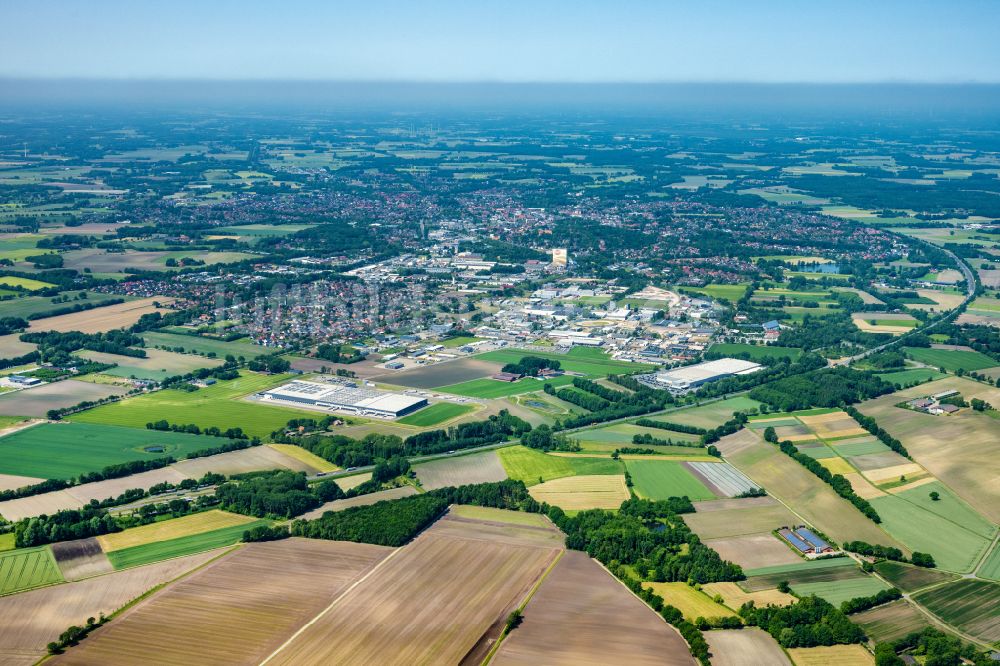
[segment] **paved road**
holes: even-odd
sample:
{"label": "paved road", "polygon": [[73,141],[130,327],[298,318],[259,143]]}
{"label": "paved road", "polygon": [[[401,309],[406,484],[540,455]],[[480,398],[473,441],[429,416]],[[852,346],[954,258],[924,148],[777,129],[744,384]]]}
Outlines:
{"label": "paved road", "polygon": [[[966,281],[966,296],[961,305],[969,303],[975,296],[976,287],[975,278],[971,270],[965,262],[952,252],[936,246],[932,246],[950,256],[960,269]],[[898,338],[887,343],[852,356],[836,360],[830,365],[847,365],[883,350],[898,343]],[[940,316],[931,322],[913,330],[908,335],[918,332],[927,332],[941,323],[953,310]]]}

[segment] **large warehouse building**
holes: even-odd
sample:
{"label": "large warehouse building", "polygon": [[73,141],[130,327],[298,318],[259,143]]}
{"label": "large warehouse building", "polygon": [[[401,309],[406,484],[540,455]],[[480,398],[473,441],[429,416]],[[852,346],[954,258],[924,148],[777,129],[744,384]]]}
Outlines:
{"label": "large warehouse building", "polygon": [[302,404],[315,407],[358,414],[395,418],[409,413],[426,406],[429,402],[424,398],[352,386],[296,380],[262,393],[263,399]]}
{"label": "large warehouse building", "polygon": [[654,377],[655,383],[673,392],[685,392],[696,388],[702,385],[731,376],[749,374],[762,369],[760,364],[749,361],[732,358],[723,358],[716,360],[672,369],[656,373]]}

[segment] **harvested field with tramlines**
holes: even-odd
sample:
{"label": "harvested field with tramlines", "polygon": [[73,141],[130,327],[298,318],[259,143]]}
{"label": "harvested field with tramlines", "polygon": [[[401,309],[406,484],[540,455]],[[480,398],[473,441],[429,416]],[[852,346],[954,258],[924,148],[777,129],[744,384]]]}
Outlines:
{"label": "harvested field with tramlines", "polygon": [[145,314],[162,311],[153,305],[154,301],[166,306],[174,300],[168,297],[157,297],[127,301],[123,303],[62,315],[32,321],[29,327],[29,332],[48,331],[79,331],[85,333],[93,333],[104,332],[133,325]]}
{"label": "harvested field with tramlines", "polygon": [[529,492],[535,500],[557,506],[567,511],[593,509],[618,509],[623,502],[630,498],[624,476],[614,475],[586,475],[560,478],[530,487]]}
{"label": "harvested field with tramlines", "polygon": [[174,579],[218,556],[218,552],[199,554],[120,572],[0,598],[0,663],[13,666],[27,666],[35,663],[45,655],[47,643],[54,640],[71,625],[83,625],[88,617],[97,618],[102,612],[108,615],[157,586]]}
{"label": "harvested field with tramlines", "polygon": [[739,630],[725,630],[705,632],[705,638],[708,643],[712,656],[711,663],[715,666],[760,666],[764,664],[771,666],[790,666],[791,662],[776,641],[766,632],[753,626]]}
{"label": "harvested field with tramlines", "polygon": [[558,666],[577,666],[581,664],[628,664],[632,666],[676,666],[694,664],[686,645],[677,632],[583,552],[568,551],[545,579],[524,610],[524,622],[504,640],[491,663],[497,666],[532,666],[537,663]]}
{"label": "harvested field with tramlines", "polygon": [[929,626],[930,622],[927,617],[906,600],[902,599],[883,605],[852,615],[852,621],[861,626],[869,637],[876,642],[883,642],[895,640],[916,631],[920,631]]}
{"label": "harvested field with tramlines", "polygon": [[109,666],[146,663],[186,665],[194,663],[259,663],[303,625],[318,614],[350,584],[363,576],[393,550],[381,546],[293,538],[278,542],[248,544],[136,605],[53,662],[57,664],[102,664]]}
{"label": "harvested field with tramlines", "polygon": [[501,525],[445,516],[413,541],[387,558],[374,573],[346,592],[267,662],[272,666],[309,663],[370,664],[459,663],[466,659],[479,664],[503,627],[507,615],[524,601],[526,595],[562,552],[556,529]]}
{"label": "harvested field with tramlines", "polygon": [[83,401],[96,401],[114,395],[123,395],[129,390],[125,387],[107,384],[98,384],[71,379],[46,384],[33,388],[7,393],[0,396],[0,415],[13,416],[29,416],[44,417],[49,410],[71,407]]}

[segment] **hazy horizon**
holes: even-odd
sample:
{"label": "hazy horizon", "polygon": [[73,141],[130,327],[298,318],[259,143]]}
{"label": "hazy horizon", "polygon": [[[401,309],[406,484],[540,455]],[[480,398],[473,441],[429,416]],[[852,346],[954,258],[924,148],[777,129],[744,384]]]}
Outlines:
{"label": "hazy horizon", "polygon": [[823,83],[920,82],[943,83],[1000,83],[1000,48],[994,34],[1000,22],[1000,3],[983,0],[959,0],[946,4],[921,0],[891,0],[875,3],[859,0],[819,3],[708,0],[698,3],[637,0],[619,5],[589,0],[510,1],[497,6],[448,0],[409,3],[398,0],[374,0],[365,4],[295,0],[277,4],[220,0],[209,3],[181,0],[167,4],[105,0],[97,6],[60,0],[4,0],[4,39],[0,46],[0,77],[52,78],[305,80],[459,82],[676,83],[680,82]]}

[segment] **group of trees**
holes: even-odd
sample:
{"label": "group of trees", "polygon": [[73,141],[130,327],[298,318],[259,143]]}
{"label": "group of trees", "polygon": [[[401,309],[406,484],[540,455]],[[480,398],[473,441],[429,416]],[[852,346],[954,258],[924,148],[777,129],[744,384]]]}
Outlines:
{"label": "group of trees", "polygon": [[844,404],[850,404],[882,395],[893,391],[894,387],[872,374],[861,372],[845,366],[826,368],[795,376],[791,376],[757,387],[750,391],[749,397],[764,403],[776,411],[792,411],[814,407],[832,407]]}
{"label": "group of trees", "polygon": [[843,612],[828,602],[816,596],[801,598],[797,603],[785,607],[770,605],[758,609],[752,601],[740,607],[739,614],[749,626],[757,626],[766,631],[784,648],[811,647],[858,643],[864,639],[864,632],[859,626],[851,622]]}
{"label": "group of trees", "polygon": [[247,363],[247,369],[257,372],[264,372],[272,374],[277,374],[287,372],[290,367],[290,362],[286,359],[278,355],[260,355]]}
{"label": "group of trees", "polygon": [[844,407],[844,411],[856,421],[866,430],[895,452],[907,458],[911,457],[902,443],[880,427],[874,419],[863,414],[852,406],[848,405]]}
{"label": "group of trees", "polygon": [[271,516],[281,518],[292,518],[317,507],[323,503],[343,497],[345,493],[330,479],[311,486],[307,482],[305,473],[280,470],[239,475],[216,488],[216,497],[224,510],[259,517]]}
{"label": "group of trees", "polygon": [[581,448],[578,442],[570,439],[566,436],[555,431],[545,423],[536,427],[521,437],[521,443],[530,448],[545,451],[557,450],[558,451],[579,451]]}
{"label": "group of trees", "polygon": [[106,510],[88,505],[78,509],[63,510],[50,515],[45,514],[16,522],[14,528],[16,548],[35,546],[63,541],[87,538],[118,531],[122,529],[114,519]]}
{"label": "group of trees", "polygon": [[147,422],[145,427],[150,430],[163,431],[168,431],[227,438],[232,439],[247,439],[247,436],[240,427],[234,427],[223,430],[215,426],[211,426],[202,428],[195,424],[173,424],[164,419],[153,422]]}
{"label": "group of trees", "polygon": [[559,370],[561,367],[561,362],[557,360],[544,358],[535,356],[525,356],[515,363],[508,363],[502,367],[502,371],[509,373],[528,376],[537,376],[541,370],[546,369]]}
{"label": "group of trees", "polygon": [[354,467],[372,465],[379,461],[401,456],[405,457],[439,453],[476,447],[502,442],[513,436],[520,436],[531,431],[530,424],[502,409],[498,414],[490,416],[487,420],[460,424],[446,429],[438,429],[415,434],[403,440],[397,436],[372,433],[359,440],[339,435],[330,436],[320,433],[299,435],[294,432],[300,425],[299,419],[288,423],[290,428],[272,433],[272,438],[275,442],[296,444],[341,467]]}
{"label": "group of trees", "polygon": [[315,357],[335,363],[342,363],[346,364],[358,362],[364,360],[365,356],[356,348],[350,345],[334,344],[320,344],[316,349]]}
{"label": "group of trees", "polygon": [[705,434],[706,430],[700,427],[651,419],[647,418],[643,418],[638,420],[634,423],[639,426],[660,429],[688,434],[701,435]]}
{"label": "group of trees", "polygon": [[20,335],[20,341],[37,344],[41,361],[57,366],[78,366],[87,362],[72,356],[73,352],[83,349],[99,352],[139,358],[145,358],[146,352],[140,347],[143,343],[142,339],[126,331],[116,330],[104,333],[58,332],[54,331],[44,332],[28,332]]}
{"label": "group of trees", "polygon": [[837,494],[850,502],[867,517],[876,523],[881,523],[881,518],[872,505],[865,499],[856,494],[849,481],[841,475],[832,473],[815,459],[802,453],[790,441],[779,441],[773,428],[769,426],[764,431],[763,436],[766,441],[778,445],[781,451],[798,462],[833,488]]}
{"label": "group of trees", "polygon": [[936,567],[936,562],[931,554],[914,551],[911,558],[907,559],[901,550],[895,547],[879,545],[856,540],[841,544],[844,550],[879,559],[903,562],[909,562],[916,566],[931,568]]}
{"label": "group of trees", "polygon": [[448,500],[429,492],[388,502],[381,502],[367,506],[349,508],[338,512],[329,512],[317,519],[309,521],[298,520],[293,523],[290,531],[293,536],[333,540],[359,542],[398,547],[403,545],[440,516],[448,506]]}
{"label": "group of trees", "polygon": [[840,609],[843,613],[848,615],[866,610],[902,598],[902,592],[894,587],[889,589],[882,590],[870,596],[864,597],[857,597],[843,601],[840,606]]}
{"label": "group of trees", "polygon": [[921,658],[920,662],[928,666],[959,666],[963,664],[973,664],[973,666],[991,666],[997,662],[991,658],[991,651],[983,652],[973,645],[964,643],[958,638],[930,627],[923,630],[911,633],[894,641],[876,644],[874,652],[876,666],[904,666],[908,663],[896,653],[905,653]]}

